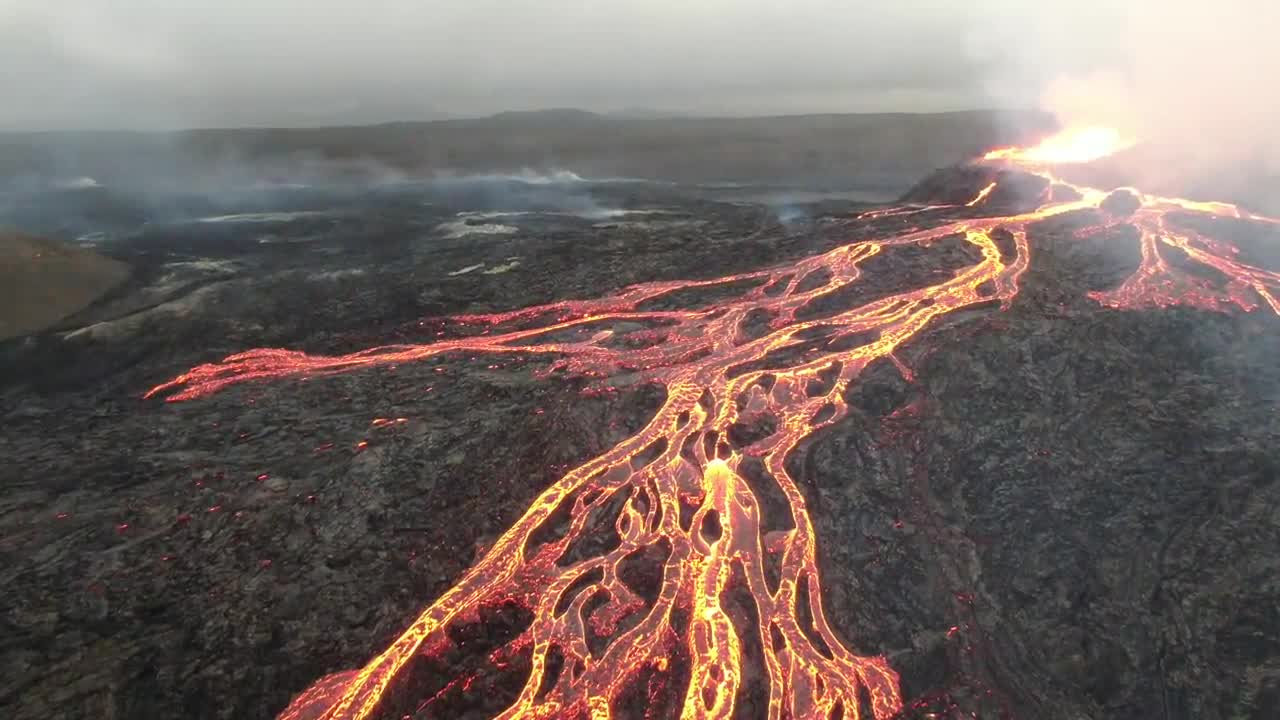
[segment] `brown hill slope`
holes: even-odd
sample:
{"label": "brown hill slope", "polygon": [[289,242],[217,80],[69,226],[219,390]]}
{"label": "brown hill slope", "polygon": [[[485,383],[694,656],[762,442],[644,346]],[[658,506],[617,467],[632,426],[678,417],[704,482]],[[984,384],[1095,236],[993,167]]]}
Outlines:
{"label": "brown hill slope", "polygon": [[8,231],[0,231],[0,340],[31,333],[46,328],[87,306],[126,279],[130,271],[126,264],[102,256],[90,250],[72,246],[56,241]]}

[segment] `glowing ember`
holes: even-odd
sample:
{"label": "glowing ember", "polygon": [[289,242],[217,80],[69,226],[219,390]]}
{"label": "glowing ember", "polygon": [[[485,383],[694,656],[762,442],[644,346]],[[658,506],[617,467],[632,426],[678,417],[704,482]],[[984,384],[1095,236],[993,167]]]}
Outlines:
{"label": "glowing ember", "polygon": [[[553,367],[586,377],[607,378],[623,367],[667,388],[667,400],[644,429],[556,481],[454,586],[421,613],[397,641],[361,669],[327,676],[294,701],[281,717],[287,720],[369,718],[387,711],[414,663],[447,647],[449,625],[477,621],[482,610],[514,601],[532,613],[531,625],[489,659],[502,668],[519,652],[529,653],[530,670],[518,697],[500,718],[609,717],[633,682],[646,673],[679,689],[683,718],[732,717],[739,687],[767,681],[769,718],[858,718],[863,690],[876,720],[885,720],[902,709],[898,677],[882,657],[856,655],[828,624],[823,611],[815,535],[804,497],[784,462],[801,441],[847,416],[845,392],[871,362],[885,357],[910,376],[893,351],[938,317],[985,302],[1011,303],[1029,263],[1028,228],[1032,223],[1069,212],[1101,208],[1107,193],[1076,186],[1081,199],[1047,204],[1024,214],[963,219],[890,237],[860,239],[820,255],[770,269],[705,281],[647,283],[598,300],[570,301],[509,312],[453,318],[486,329],[483,335],[428,344],[384,346],[332,358],[279,349],[254,349],[190,371],[150,391],[184,401],[252,380],[323,375],[452,355],[541,354],[555,358]],[[1264,220],[1227,205],[1135,195],[1135,213],[1108,223],[1136,225],[1140,233],[1142,265],[1120,288],[1092,295],[1101,304],[1122,308],[1187,304],[1213,309],[1269,307],[1280,314],[1280,275],[1239,261],[1233,248],[1170,222],[1170,211]],[[983,259],[939,283],[812,319],[806,308],[860,280],[864,262],[893,247],[928,244],[961,236]],[[1048,176],[1044,163],[1095,158],[1122,146],[1118,134],[1083,130],[1030,149],[997,150],[986,157]],[[645,311],[645,302],[691,288],[750,286],[707,310]],[[657,554],[661,567],[655,591],[644,595],[624,581],[624,564],[644,554]],[[603,519],[616,530],[616,547],[583,559],[568,551]],[[789,504],[790,522],[780,529],[762,521],[760,483],[771,483]],[[1227,283],[1215,287],[1166,260],[1174,248],[1191,262],[1222,272]],[[729,430],[742,420],[771,417],[768,436],[735,443]],[[432,698],[411,698],[429,705],[443,693],[474,691],[476,677],[456,677]],[[760,654],[764,678],[744,673],[747,635]],[[880,211],[867,218],[937,211],[937,206]],[[992,183],[966,205],[982,208],[997,187]],[[750,322],[762,309],[773,320],[764,329]],[[740,622],[742,604],[752,605],[754,622]],[[748,457],[761,472],[750,473],[742,466]]]}
{"label": "glowing ember", "polygon": [[1136,143],[1125,138],[1119,131],[1109,128],[1092,127],[1068,130],[1049,137],[1036,146],[1028,148],[1013,147],[994,150],[984,156],[984,160],[1010,160],[1021,164],[1035,166],[1092,162],[1132,147]]}

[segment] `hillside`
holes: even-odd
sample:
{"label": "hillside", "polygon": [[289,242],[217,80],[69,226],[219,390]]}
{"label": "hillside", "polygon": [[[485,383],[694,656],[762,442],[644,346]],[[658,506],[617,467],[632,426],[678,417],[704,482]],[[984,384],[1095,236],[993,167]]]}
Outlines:
{"label": "hillside", "polygon": [[39,331],[84,308],[129,277],[129,267],[123,263],[106,258],[92,251],[29,235],[0,231],[0,340]]}

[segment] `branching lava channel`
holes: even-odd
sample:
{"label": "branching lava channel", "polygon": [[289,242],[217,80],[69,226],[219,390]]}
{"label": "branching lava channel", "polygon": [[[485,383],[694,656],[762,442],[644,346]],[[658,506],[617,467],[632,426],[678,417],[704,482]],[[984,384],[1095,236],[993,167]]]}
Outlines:
{"label": "branching lava channel", "polygon": [[[729,718],[743,682],[768,682],[768,718],[858,718],[865,693],[875,720],[885,720],[902,710],[898,676],[883,657],[856,654],[830,626],[823,612],[815,535],[804,498],[784,460],[801,441],[846,416],[845,392],[869,363],[888,356],[937,317],[981,303],[1012,303],[1029,262],[1028,225],[1072,211],[1099,208],[1108,193],[1072,185],[1079,199],[1046,203],[1028,214],[959,220],[891,237],[862,239],[780,267],[705,281],[647,283],[602,299],[563,302],[511,312],[456,318],[493,329],[481,335],[431,344],[387,346],[331,358],[278,349],[255,349],[192,370],[150,391],[174,401],[195,399],[236,383],[273,378],[314,376],[403,363],[457,352],[551,356],[554,369],[602,378],[625,367],[667,387],[666,401],[644,429],[556,481],[453,587],[429,605],[389,647],[361,669],[324,677],[283,711],[282,720],[376,718],[415,656],[441,642],[446,626],[475,618],[482,608],[514,599],[532,612],[532,624],[510,643],[531,653],[529,677],[501,718],[612,717],[627,686],[643,672],[668,672],[677,656],[685,659],[687,686],[678,712],[682,718]],[[1117,308],[1190,304],[1212,309],[1268,307],[1279,314],[1280,274],[1241,263],[1232,247],[1167,222],[1172,211],[1275,222],[1226,205],[1147,196],[1134,191],[1140,207],[1124,221],[1140,230],[1141,267],[1120,288],[1091,295],[1099,303]],[[961,236],[982,260],[931,286],[905,291],[815,320],[800,312],[807,304],[859,281],[865,261],[895,246],[922,245]],[[1036,148],[995,150],[983,160],[1050,178],[1048,164],[1105,155],[1118,137],[1086,132]],[[747,457],[760,464],[790,506],[790,529],[765,531],[760,498],[740,466]],[[750,285],[734,298],[699,310],[644,310],[649,302],[688,288]],[[625,559],[660,546],[666,553],[655,598],[641,598],[622,578]],[[606,509],[621,542],[600,556],[565,558],[568,549]],[[664,341],[632,347],[615,342],[612,326],[623,323],[660,325]],[[1172,247],[1229,278],[1224,288],[1184,273],[1164,258]],[[748,592],[758,624],[745,629],[731,619],[724,599],[733,587]],[[731,443],[728,431],[741,419],[763,414],[775,419],[766,437]],[[763,653],[764,677],[743,677],[744,631]],[[557,512],[568,515],[568,533],[541,543],[537,532]],[[877,211],[876,216],[940,212],[956,205]],[[992,234],[1009,233],[1017,253],[1003,256]],[[770,321],[762,334],[742,330],[762,310]],[[992,183],[966,205],[981,208],[998,188]]]}

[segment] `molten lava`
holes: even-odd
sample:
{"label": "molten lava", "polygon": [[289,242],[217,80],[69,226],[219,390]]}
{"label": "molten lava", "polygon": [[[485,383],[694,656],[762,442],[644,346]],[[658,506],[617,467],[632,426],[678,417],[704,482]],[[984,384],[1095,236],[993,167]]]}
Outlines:
{"label": "molten lava", "polygon": [[1028,148],[1011,147],[994,150],[984,156],[984,160],[1011,160],[1023,165],[1037,167],[1060,164],[1087,163],[1103,158],[1132,147],[1135,143],[1113,128],[1089,127],[1069,130],[1050,137],[1039,144]]}
{"label": "molten lava", "polygon": [[[1047,218],[1102,207],[1108,193],[1072,185],[1079,198],[1045,203],[1029,213],[953,220],[933,228],[855,240],[826,253],[769,269],[704,281],[646,283],[602,299],[561,302],[517,311],[453,318],[486,329],[479,335],[429,344],[385,346],[331,358],[278,349],[257,349],[195,368],[148,393],[186,401],[250,380],[325,375],[455,354],[541,354],[553,358],[553,369],[599,378],[627,369],[667,388],[667,400],[643,429],[555,482],[452,588],[421,612],[398,639],[361,669],[325,677],[294,701],[280,718],[344,720],[380,717],[403,699],[412,663],[448,644],[446,627],[477,620],[482,610],[515,601],[533,615],[527,630],[491,656],[493,663],[522,651],[531,659],[522,690],[500,718],[612,717],[632,683],[644,675],[676,688],[682,718],[729,718],[744,684],[768,683],[768,718],[858,718],[864,701],[876,720],[885,720],[903,709],[897,675],[883,657],[859,655],[829,625],[823,612],[815,534],[804,496],[784,462],[801,441],[847,416],[846,391],[872,361],[886,357],[905,370],[893,352],[938,317],[982,303],[1012,303],[1029,262],[1028,227]],[[1133,214],[1107,222],[1138,227],[1143,261],[1136,273],[1116,289],[1091,295],[1100,304],[1120,308],[1188,304],[1212,309],[1269,307],[1279,314],[1280,274],[1242,263],[1233,247],[1172,222],[1173,211],[1273,222],[1228,206],[1135,194]],[[860,281],[866,261],[897,246],[926,246],[949,237],[963,238],[982,260],[944,280],[814,319],[811,304]],[[1124,146],[1118,134],[1084,130],[1051,139],[1037,148],[996,150],[984,159],[1053,179],[1046,164],[1095,158]],[[692,288],[733,288],[749,287],[705,310],[646,310],[653,300]],[[994,182],[964,206],[928,206],[871,212],[863,218],[981,211],[999,189]],[[645,594],[626,581],[625,563],[646,552],[661,558],[658,586]],[[772,483],[789,504],[790,522],[775,528],[763,522],[761,483]],[[616,546],[586,558],[570,549],[602,521],[616,532]],[[1227,276],[1218,287],[1168,262],[1174,250]],[[733,443],[730,429],[742,420],[771,417],[769,434]],[[749,676],[743,659],[748,640],[762,655],[763,671]],[[637,325],[658,336],[657,341],[622,343]],[[734,620],[746,597],[754,624]],[[431,698],[409,699],[418,708],[429,706]],[[744,470],[747,458],[764,473]]]}

